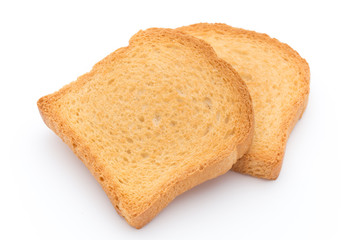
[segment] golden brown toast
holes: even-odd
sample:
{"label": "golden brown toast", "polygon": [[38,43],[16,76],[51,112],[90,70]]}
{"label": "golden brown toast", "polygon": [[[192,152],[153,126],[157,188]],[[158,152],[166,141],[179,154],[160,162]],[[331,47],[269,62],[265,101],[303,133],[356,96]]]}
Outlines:
{"label": "golden brown toast", "polygon": [[128,47],[118,49],[98,63],[91,70],[57,92],[41,98],[38,102],[39,109],[45,123],[67,144],[89,169],[104,189],[117,211],[134,227],[140,228],[147,223],[178,195],[207,180],[218,176],[230,170],[233,165],[249,148],[253,134],[253,115],[250,95],[245,84],[231,65],[217,57],[211,46],[201,40],[171,29],[150,29],[138,33],[131,38]]}
{"label": "golden brown toast", "polygon": [[282,43],[268,35],[233,27],[223,24],[215,24],[201,23],[183,27],[177,29],[207,42],[213,47],[219,57],[231,64],[238,72],[247,85],[253,101],[255,120],[255,133],[253,143],[249,151],[234,165],[233,170],[239,172],[266,179],[277,179],[282,165],[286,144],[290,133],[306,108],[309,92],[310,71],[307,62],[294,50],[286,44]]}

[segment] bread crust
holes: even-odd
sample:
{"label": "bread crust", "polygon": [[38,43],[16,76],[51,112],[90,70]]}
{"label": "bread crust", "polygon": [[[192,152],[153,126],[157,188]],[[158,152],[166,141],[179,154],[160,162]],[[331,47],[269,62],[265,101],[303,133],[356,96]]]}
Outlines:
{"label": "bread crust", "polygon": [[[249,95],[246,85],[231,65],[218,58],[211,46],[203,41],[177,31],[169,29],[159,29],[153,28],[145,31],[141,31],[132,37],[128,47],[118,49],[106,57],[94,66],[91,72],[85,74],[73,82],[54,93],[43,97],[37,103],[40,113],[46,125],[56,133],[73,151],[86,166],[101,185],[118,213],[123,216],[130,225],[136,228],[140,228],[149,222],[167,205],[178,195],[205,181],[223,174],[229,170],[239,157],[240,157],[246,152],[250,145],[253,137],[254,127],[254,118],[250,95]],[[249,124],[249,128],[243,136],[238,136],[237,141],[232,146],[228,146],[224,151],[219,153],[217,158],[207,162],[204,166],[195,166],[190,168],[179,176],[171,181],[164,184],[161,192],[154,194],[149,204],[136,211],[126,204],[127,199],[118,189],[111,173],[107,172],[106,164],[98,159],[98,158],[75,131],[63,118],[57,107],[58,101],[63,96],[71,91],[75,91],[83,86],[93,75],[106,70],[106,65],[121,57],[133,46],[147,38],[155,38],[153,37],[172,39],[177,38],[183,41],[195,50],[203,52],[204,56],[233,80],[234,86],[240,89],[245,102],[247,106],[247,113]]]}
{"label": "bread crust", "polygon": [[232,170],[241,173],[246,174],[265,179],[274,180],[278,177],[281,169],[287,141],[292,130],[301,117],[307,106],[310,87],[310,71],[308,63],[293,49],[288,45],[270,37],[266,34],[233,27],[220,23],[211,24],[207,23],[200,23],[177,28],[177,30],[190,34],[198,32],[214,31],[221,34],[233,36],[235,38],[240,36],[255,41],[260,41],[265,42],[278,50],[279,54],[284,54],[291,60],[294,65],[298,67],[299,71],[302,76],[303,88],[299,89],[298,97],[290,108],[282,112],[282,124],[281,132],[282,137],[281,141],[276,152],[270,152],[265,150],[254,152],[251,154],[247,153],[234,164]]}

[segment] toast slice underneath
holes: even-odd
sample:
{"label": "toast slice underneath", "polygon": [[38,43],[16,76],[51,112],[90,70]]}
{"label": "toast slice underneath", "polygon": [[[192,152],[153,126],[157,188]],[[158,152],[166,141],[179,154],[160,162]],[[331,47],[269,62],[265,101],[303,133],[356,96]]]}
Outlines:
{"label": "toast slice underneath", "polygon": [[212,46],[220,58],[230,63],[238,72],[247,85],[253,101],[255,120],[255,133],[253,142],[249,152],[234,165],[233,170],[242,173],[268,179],[277,179],[281,168],[287,140],[294,126],[306,108],[309,91],[310,70],[306,61],[295,51],[287,45],[267,35],[228,26],[224,24],[213,24],[201,23],[178,28],[181,31],[204,40]]}
{"label": "toast slice underneath", "polygon": [[41,98],[37,103],[44,121],[74,152],[85,164],[103,187],[119,214],[123,215],[130,225],[140,228],[146,224],[179,194],[207,180],[226,173],[250,146],[253,133],[253,117],[251,100],[245,84],[231,65],[218,58],[211,46],[201,40],[171,29],[151,29],[137,33],[132,37],[128,47],[120,48],[95,65],[92,70],[55,93]]}

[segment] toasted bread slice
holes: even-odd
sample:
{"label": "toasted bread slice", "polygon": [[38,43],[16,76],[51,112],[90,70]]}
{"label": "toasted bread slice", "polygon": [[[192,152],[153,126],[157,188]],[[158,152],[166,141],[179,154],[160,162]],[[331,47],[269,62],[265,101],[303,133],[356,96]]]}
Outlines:
{"label": "toasted bread slice", "polygon": [[64,141],[85,164],[102,186],[116,209],[133,227],[140,228],[147,223],[178,195],[198,184],[227,172],[232,166],[249,148],[253,133],[253,116],[251,100],[246,85],[231,65],[218,58],[211,46],[201,40],[171,29],[149,29],[133,35],[128,47],[120,48],[95,65],[93,69],[59,91],[41,98],[38,102],[38,107],[45,123]]}
{"label": "toasted bread slice", "polygon": [[255,133],[253,143],[249,151],[234,165],[233,170],[239,172],[266,179],[277,179],[281,168],[287,140],[295,124],[301,117],[306,107],[309,93],[309,87],[310,71],[307,62],[295,51],[286,44],[282,43],[275,39],[271,38],[267,35],[232,27],[224,24],[213,24],[201,23],[177,29],[204,40],[212,45],[218,56],[231,64],[238,72],[247,85],[253,101],[255,118]]}

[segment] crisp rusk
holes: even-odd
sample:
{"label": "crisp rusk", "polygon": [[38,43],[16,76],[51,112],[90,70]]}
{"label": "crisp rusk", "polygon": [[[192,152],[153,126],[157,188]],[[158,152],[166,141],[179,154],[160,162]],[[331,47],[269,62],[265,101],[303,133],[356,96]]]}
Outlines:
{"label": "crisp rusk", "polygon": [[266,179],[276,179],[280,172],[287,142],[289,135],[296,123],[301,117],[307,105],[309,91],[310,71],[307,62],[294,50],[286,44],[282,43],[268,35],[233,27],[223,24],[215,24],[201,23],[183,27],[177,29],[207,42],[213,47],[218,56],[232,65],[238,72],[247,85],[253,101],[255,120],[255,132],[254,139],[249,151],[234,165],[233,170],[239,172]]}
{"label": "crisp rusk", "polygon": [[118,213],[122,215],[131,226],[141,228],[153,218],[178,195],[207,180],[218,176],[230,170],[236,160],[246,152],[251,144],[254,123],[251,99],[246,86],[232,66],[218,57],[210,45],[199,39],[171,29],[149,29],[139,32],[130,39],[128,47],[120,48],[95,65],[93,69],[57,92],[41,98],[38,102],[38,107],[44,121],[74,152],[84,163],[104,189]]}

